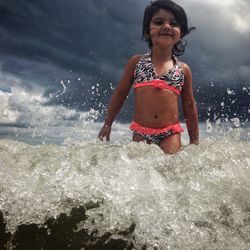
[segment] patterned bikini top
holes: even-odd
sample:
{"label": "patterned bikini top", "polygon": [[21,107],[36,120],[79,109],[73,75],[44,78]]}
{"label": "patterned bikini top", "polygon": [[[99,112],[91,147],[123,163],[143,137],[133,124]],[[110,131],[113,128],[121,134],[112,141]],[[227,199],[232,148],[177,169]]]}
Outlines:
{"label": "patterned bikini top", "polygon": [[173,56],[175,63],[173,67],[167,72],[160,77],[158,77],[155,68],[154,64],[152,62],[150,53],[147,53],[139,60],[135,67],[133,84],[134,88],[136,88],[146,86],[151,86],[156,88],[165,89],[163,88],[168,89],[179,95],[181,91],[184,84],[184,74],[181,66],[180,63],[177,58],[173,55]]}

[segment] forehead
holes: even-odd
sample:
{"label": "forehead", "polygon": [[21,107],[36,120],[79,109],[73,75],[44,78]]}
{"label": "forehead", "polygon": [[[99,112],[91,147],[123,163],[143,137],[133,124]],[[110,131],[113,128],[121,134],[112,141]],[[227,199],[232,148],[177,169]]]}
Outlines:
{"label": "forehead", "polygon": [[171,19],[175,19],[175,17],[173,13],[174,12],[172,12],[169,10],[161,9],[157,11],[153,14],[152,19],[152,20],[156,18],[164,18]]}

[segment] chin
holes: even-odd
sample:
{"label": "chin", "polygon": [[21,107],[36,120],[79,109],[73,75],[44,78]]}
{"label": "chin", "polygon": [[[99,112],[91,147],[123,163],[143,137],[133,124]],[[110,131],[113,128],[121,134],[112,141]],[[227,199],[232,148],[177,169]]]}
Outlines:
{"label": "chin", "polygon": [[174,44],[172,43],[158,43],[153,46],[155,47],[159,47],[160,48],[167,49],[171,48],[171,50],[174,46]]}

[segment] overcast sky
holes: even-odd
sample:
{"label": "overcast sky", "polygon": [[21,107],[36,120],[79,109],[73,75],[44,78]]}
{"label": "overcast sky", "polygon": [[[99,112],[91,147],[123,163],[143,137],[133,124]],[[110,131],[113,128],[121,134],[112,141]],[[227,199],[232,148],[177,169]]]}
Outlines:
{"label": "overcast sky", "polygon": [[[71,120],[79,119],[78,111],[94,109],[103,110],[109,100],[112,90],[116,86],[124,66],[131,55],[141,53],[145,53],[148,49],[145,42],[141,40],[142,18],[145,6],[149,2],[145,0],[34,0],[0,0],[0,124],[16,126],[27,126],[40,110],[53,109],[50,120],[64,109],[64,115],[67,111]],[[186,11],[191,25],[197,29],[187,36],[188,45],[184,54],[181,59],[189,64],[193,72],[194,84],[194,90],[200,113],[200,119],[223,117],[238,117],[244,120],[249,117],[250,67],[250,2],[246,0],[176,0]],[[129,98],[120,117],[124,120],[128,119],[131,108],[133,98]],[[62,120],[69,119],[67,115]]]}

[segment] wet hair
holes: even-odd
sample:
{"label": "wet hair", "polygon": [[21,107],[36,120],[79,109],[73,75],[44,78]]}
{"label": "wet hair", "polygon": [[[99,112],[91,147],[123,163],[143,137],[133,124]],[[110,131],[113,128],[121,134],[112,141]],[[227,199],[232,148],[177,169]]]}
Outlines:
{"label": "wet hair", "polygon": [[[181,29],[181,38],[190,33],[190,31],[195,29],[195,27],[188,27],[188,23],[186,14],[183,8],[177,4],[170,0],[158,0],[150,2],[150,3],[145,9],[144,13],[143,22],[142,39],[145,40],[148,44],[148,45],[151,50],[153,46],[151,38],[148,36],[150,33],[150,23],[155,13],[162,9],[173,13],[178,24],[180,25]],[[187,43],[186,41],[180,40],[182,41],[177,42],[174,47],[172,51],[174,55],[178,56],[183,54],[185,50]]]}

